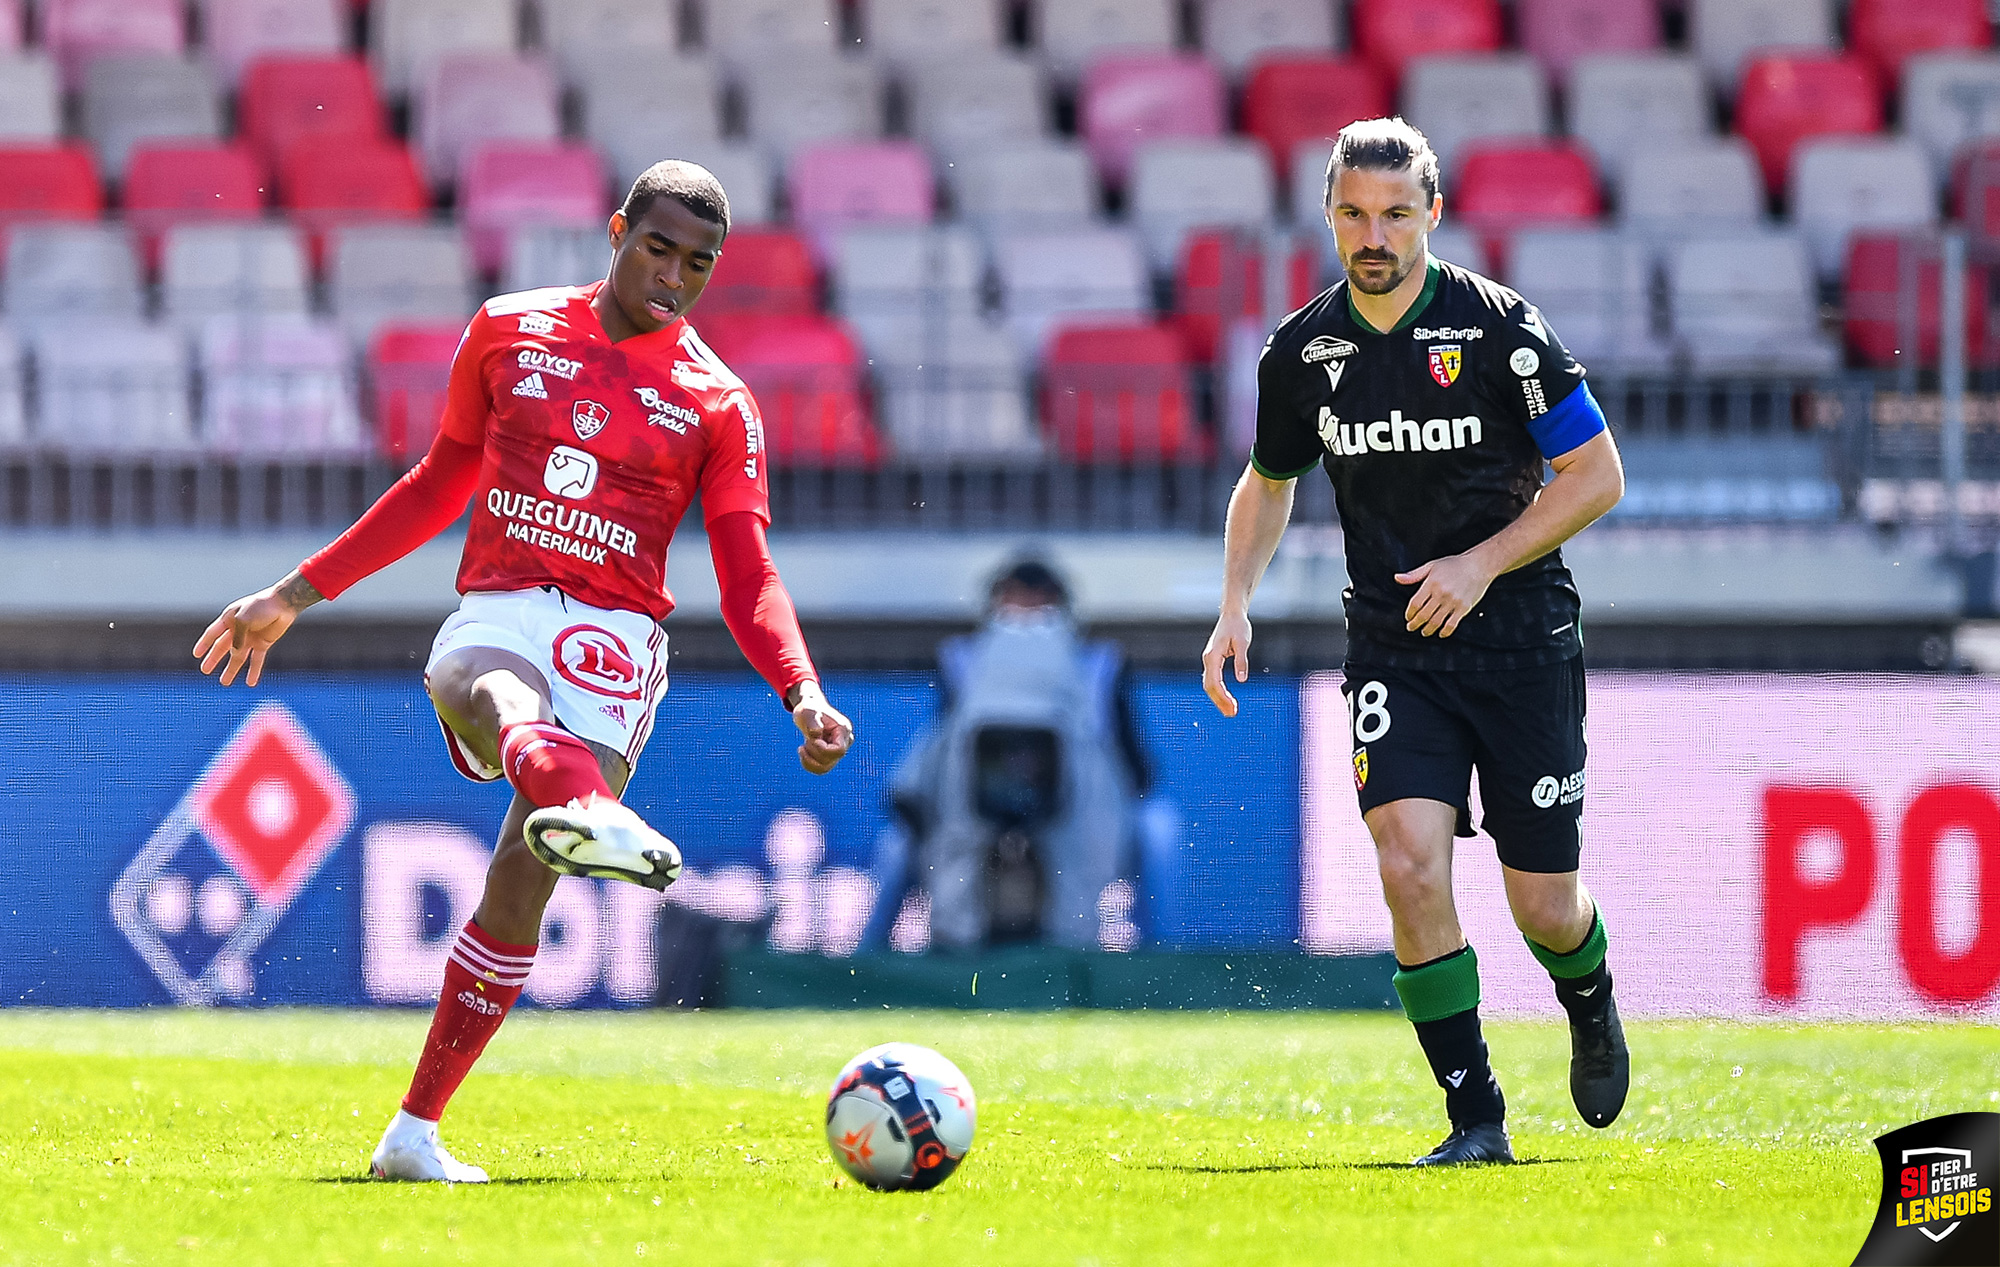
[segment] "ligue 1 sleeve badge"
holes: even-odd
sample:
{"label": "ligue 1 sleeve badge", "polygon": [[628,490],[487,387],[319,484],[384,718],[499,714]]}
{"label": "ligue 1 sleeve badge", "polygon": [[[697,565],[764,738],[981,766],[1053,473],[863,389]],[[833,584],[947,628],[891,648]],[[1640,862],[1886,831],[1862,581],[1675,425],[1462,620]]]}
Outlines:
{"label": "ligue 1 sleeve badge", "polygon": [[1995,1209],[1994,1188],[2000,1177],[2000,1113],[1968,1112],[1928,1119],[1875,1138],[1883,1169],[1883,1193],[1874,1225],[1854,1262],[1856,1267],[2000,1267],[2000,1209]]}

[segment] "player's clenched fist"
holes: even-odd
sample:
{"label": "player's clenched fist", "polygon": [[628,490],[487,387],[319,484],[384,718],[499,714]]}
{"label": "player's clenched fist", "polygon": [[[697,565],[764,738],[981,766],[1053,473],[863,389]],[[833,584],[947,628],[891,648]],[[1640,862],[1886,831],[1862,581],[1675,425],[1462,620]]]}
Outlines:
{"label": "player's clenched fist", "polygon": [[855,735],[850,720],[829,704],[816,684],[806,683],[801,689],[798,701],[793,708],[793,718],[804,740],[797,752],[802,766],[811,773],[824,774],[830,771],[851,747]]}
{"label": "player's clenched fist", "polygon": [[1248,682],[1248,652],[1252,635],[1251,626],[1246,614],[1225,611],[1219,618],[1203,654],[1203,687],[1209,698],[1225,717],[1235,717],[1238,711],[1238,702],[1223,683],[1223,663],[1233,658],[1237,683]]}

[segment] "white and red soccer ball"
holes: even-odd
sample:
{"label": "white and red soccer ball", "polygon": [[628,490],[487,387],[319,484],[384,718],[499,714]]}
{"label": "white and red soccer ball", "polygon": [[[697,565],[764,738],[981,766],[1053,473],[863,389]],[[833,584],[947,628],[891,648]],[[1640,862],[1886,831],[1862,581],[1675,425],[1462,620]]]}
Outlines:
{"label": "white and red soccer ball", "polygon": [[875,1190],[926,1190],[944,1182],[969,1152],[975,1131],[976,1103],[970,1083],[953,1063],[933,1050],[907,1043],[888,1043],[866,1050],[849,1061],[836,1078],[828,1100],[826,1136],[834,1158],[853,1179]]}

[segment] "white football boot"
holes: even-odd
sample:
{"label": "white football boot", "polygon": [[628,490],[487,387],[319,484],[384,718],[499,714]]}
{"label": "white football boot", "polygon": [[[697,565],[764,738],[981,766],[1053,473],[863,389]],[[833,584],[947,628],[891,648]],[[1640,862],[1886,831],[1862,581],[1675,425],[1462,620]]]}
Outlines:
{"label": "white football boot", "polygon": [[568,805],[538,808],[527,817],[524,827],[525,842],[537,858],[559,874],[619,879],[662,891],[681,875],[682,857],[674,843],[645,823],[635,812],[618,801],[600,798],[587,802],[573,799]]}
{"label": "white football boot", "polygon": [[399,1109],[372,1155],[371,1172],[376,1179],[420,1182],[489,1183],[487,1172],[477,1166],[458,1161],[439,1142],[437,1124],[416,1117]]}

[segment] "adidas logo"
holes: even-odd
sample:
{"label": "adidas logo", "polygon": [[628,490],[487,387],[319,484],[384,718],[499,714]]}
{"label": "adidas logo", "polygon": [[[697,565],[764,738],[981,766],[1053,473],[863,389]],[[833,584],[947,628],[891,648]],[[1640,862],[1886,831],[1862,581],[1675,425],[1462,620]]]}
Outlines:
{"label": "adidas logo", "polygon": [[541,373],[536,372],[521,380],[513,390],[513,394],[518,397],[545,400],[549,398]]}
{"label": "adidas logo", "polygon": [[1447,1075],[1446,1080],[1452,1088],[1456,1089],[1460,1087],[1467,1076],[1468,1070],[1462,1069]]}

